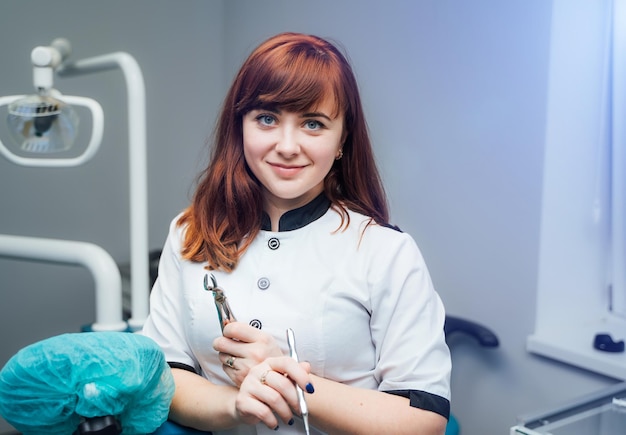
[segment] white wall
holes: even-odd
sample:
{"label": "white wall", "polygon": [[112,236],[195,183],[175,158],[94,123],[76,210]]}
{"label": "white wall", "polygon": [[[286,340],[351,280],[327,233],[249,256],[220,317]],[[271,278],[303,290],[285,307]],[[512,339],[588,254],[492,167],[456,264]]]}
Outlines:
{"label": "white wall", "polygon": [[[150,203],[150,246],[161,245],[169,219],[186,204],[190,185],[205,156],[203,146],[226,88],[245,55],[264,38],[285,29],[313,33],[339,41],[348,51],[359,80],[376,151],[391,200],[393,221],[416,238],[427,260],[436,285],[450,313],[483,322],[497,332],[503,345],[498,350],[483,350],[459,336],[451,341],[454,361],[453,408],[465,435],[506,434],[516,416],[600,388],[614,381],[527,354],[524,341],[534,328],[551,14],[551,2],[543,0],[478,0],[466,1],[438,0],[367,2],[359,0],[273,1],[156,1],[4,0],[0,5],[0,95],[29,91],[30,79],[28,55],[32,47],[63,35],[73,40],[77,58],[118,50],[132,52],[145,71],[148,98]],[[0,231],[11,234],[38,235],[93,241],[111,252],[120,262],[127,259],[125,128],[122,79],[113,74],[57,82],[65,93],[83,94],[100,100],[110,121],[102,151],[90,165],[70,171],[26,170],[0,160]],[[77,328],[93,319],[92,285],[83,271],[0,260],[0,364],[32,340]]]}

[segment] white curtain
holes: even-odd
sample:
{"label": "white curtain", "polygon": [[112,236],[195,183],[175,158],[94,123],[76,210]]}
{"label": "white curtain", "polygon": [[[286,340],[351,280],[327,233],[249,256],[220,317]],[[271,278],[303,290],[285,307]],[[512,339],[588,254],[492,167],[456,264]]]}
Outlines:
{"label": "white curtain", "polygon": [[626,0],[613,0],[613,7],[608,10],[612,12],[610,31],[607,68],[607,111],[606,115],[607,125],[607,140],[610,153],[610,236],[610,250],[609,275],[612,299],[611,307],[613,312],[626,318]]}

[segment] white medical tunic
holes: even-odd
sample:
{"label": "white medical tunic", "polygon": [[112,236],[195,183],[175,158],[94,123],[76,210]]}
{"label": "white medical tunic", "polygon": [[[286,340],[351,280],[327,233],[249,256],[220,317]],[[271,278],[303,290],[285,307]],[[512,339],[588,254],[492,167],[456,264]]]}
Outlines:
{"label": "white medical tunic", "polygon": [[[442,303],[433,286],[423,258],[414,240],[408,235],[394,229],[368,223],[369,217],[349,211],[350,225],[341,230],[341,217],[322,196],[324,207],[318,214],[320,200],[284,215],[294,229],[279,232],[261,231],[244,254],[234,272],[207,271],[204,264],[187,261],[181,258],[181,244],[184,230],[173,219],[160,261],[158,278],[151,293],[150,315],[142,331],[161,346],[169,363],[174,367],[188,367],[215,384],[232,385],[212,345],[213,340],[222,334],[212,293],[204,289],[203,281],[207,273],[212,273],[225,293],[237,320],[255,326],[272,335],[287,355],[286,328],[293,328],[300,360],[310,362],[312,374],[356,387],[398,393],[411,398],[411,406],[428,409],[447,416],[449,401],[450,356],[443,329],[445,315]],[[261,424],[214,432],[218,434],[252,434],[277,433]],[[304,433],[301,419],[293,427],[281,423],[279,432],[285,434]],[[323,433],[312,427],[312,433]]]}

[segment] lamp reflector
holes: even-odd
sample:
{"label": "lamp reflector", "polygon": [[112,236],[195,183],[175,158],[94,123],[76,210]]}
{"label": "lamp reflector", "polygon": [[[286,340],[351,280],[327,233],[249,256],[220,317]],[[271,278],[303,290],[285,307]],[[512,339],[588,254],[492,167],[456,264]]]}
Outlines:
{"label": "lamp reflector", "polygon": [[23,152],[30,153],[54,153],[68,150],[74,145],[78,131],[79,119],[73,108],[60,100],[48,95],[31,95],[13,102],[8,107],[7,123],[13,139]]}

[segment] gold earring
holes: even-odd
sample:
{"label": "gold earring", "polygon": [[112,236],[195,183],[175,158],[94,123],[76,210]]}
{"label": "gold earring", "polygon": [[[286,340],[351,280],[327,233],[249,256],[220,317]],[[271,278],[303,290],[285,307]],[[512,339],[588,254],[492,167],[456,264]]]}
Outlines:
{"label": "gold earring", "polygon": [[338,154],[336,158],[336,160],[340,160],[343,156],[343,151],[344,150],[340,149]]}

